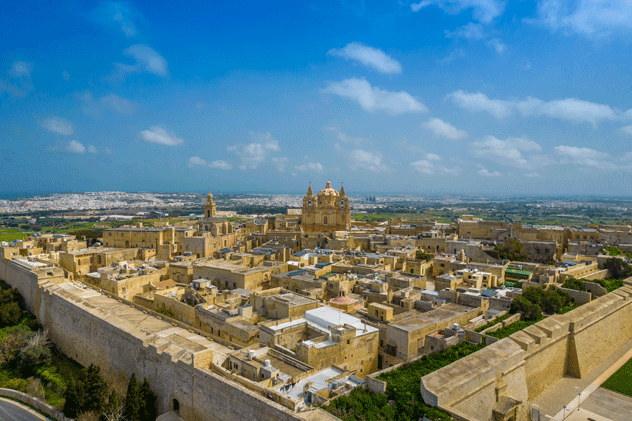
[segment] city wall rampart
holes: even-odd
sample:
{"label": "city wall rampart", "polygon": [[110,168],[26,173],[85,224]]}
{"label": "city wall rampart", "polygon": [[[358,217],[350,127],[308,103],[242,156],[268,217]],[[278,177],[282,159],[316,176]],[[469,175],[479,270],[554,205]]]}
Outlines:
{"label": "city wall rampart", "polygon": [[454,363],[422,378],[421,392],[426,402],[439,406],[444,409],[467,415],[469,420],[484,421],[493,420],[493,410],[503,407],[509,401],[518,418],[529,419],[530,402],[565,376],[583,378],[632,337],[632,290],[627,281],[622,288],[588,303],[568,313],[549,317]]}
{"label": "city wall rampart", "polygon": [[[194,332],[185,331],[174,321],[173,334],[170,328],[153,334],[151,328],[156,323],[165,323],[145,309],[147,313],[140,311],[130,303],[108,297],[90,288],[86,288],[77,293],[68,290],[68,284],[58,285],[37,279],[37,275],[3,258],[0,262],[0,278],[18,290],[24,298],[28,308],[49,331],[50,338],[63,352],[83,365],[98,364],[106,376],[118,376],[122,373],[129,377],[134,372],[138,378],[147,378],[158,397],[159,412],[171,411],[177,403],[181,417],[188,421],[233,421],[249,419],[291,421],[306,419],[337,419],[319,410],[296,413],[275,402],[211,371],[211,363],[221,363],[226,355],[203,346],[196,346],[196,342],[203,339]],[[122,309],[116,316],[104,310],[112,306],[129,306],[129,318]],[[185,341],[190,347],[179,346]]]}

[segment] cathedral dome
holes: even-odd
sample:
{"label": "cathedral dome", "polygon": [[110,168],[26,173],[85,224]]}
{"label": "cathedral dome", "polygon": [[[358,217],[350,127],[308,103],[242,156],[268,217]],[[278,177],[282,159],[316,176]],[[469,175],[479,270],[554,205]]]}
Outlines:
{"label": "cathedral dome", "polygon": [[331,183],[328,181],[325,188],[318,193],[318,196],[324,195],[329,196],[337,196],[339,195],[337,191],[331,187]]}
{"label": "cathedral dome", "polygon": [[350,305],[355,304],[355,300],[349,297],[345,296],[340,296],[331,300],[331,303],[341,305]]}

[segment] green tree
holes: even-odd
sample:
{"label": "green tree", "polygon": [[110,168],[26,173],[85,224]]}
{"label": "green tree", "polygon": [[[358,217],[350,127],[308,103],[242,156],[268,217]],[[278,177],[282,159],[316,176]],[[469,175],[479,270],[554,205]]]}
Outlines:
{"label": "green tree", "polygon": [[49,342],[47,336],[47,330],[40,330],[36,332],[30,332],[21,349],[19,355],[19,368],[28,372],[34,372],[37,366],[50,363],[52,359],[52,355]]}
{"label": "green tree", "polygon": [[123,411],[124,416],[125,420],[130,421],[141,421],[140,417],[141,407],[142,406],[139,385],[136,379],[135,373],[133,373],[128,384],[127,392],[124,404]]}
{"label": "green tree", "polygon": [[100,371],[100,367],[92,364],[85,370],[84,383],[84,388],[86,392],[85,406],[83,410],[88,411],[102,412],[104,408],[108,391],[108,386]]}
{"label": "green tree", "polygon": [[587,289],[583,281],[574,278],[570,278],[565,281],[562,286],[563,288],[572,289],[578,291],[587,291]]}
{"label": "green tree", "polygon": [[608,269],[612,277],[616,279],[623,279],[632,275],[632,268],[624,261],[620,259],[616,258],[610,258],[606,260],[605,268]]}
{"label": "green tree", "polygon": [[113,388],[109,397],[102,414],[99,419],[101,421],[123,421],[123,406],[120,402],[117,393]]}
{"label": "green tree", "polygon": [[521,242],[510,238],[506,238],[502,244],[497,245],[494,249],[498,253],[500,258],[504,260],[517,261],[523,261],[527,259],[526,253]]}
{"label": "green tree", "polygon": [[524,296],[513,298],[510,309],[510,313],[521,313],[524,320],[534,320],[538,319],[542,317],[542,310],[539,305],[535,304],[528,300]]}
{"label": "green tree", "polygon": [[85,406],[86,396],[83,383],[81,380],[72,379],[68,385],[64,395],[65,401],[63,409],[63,413],[70,418],[76,418],[83,410]]}
{"label": "green tree", "polygon": [[546,290],[542,296],[541,305],[542,310],[546,313],[550,314],[554,314],[559,313],[563,304],[562,297],[555,291],[550,290]]}
{"label": "green tree", "polygon": [[155,421],[157,414],[157,406],[156,408],[157,395],[151,390],[149,382],[145,377],[140,387],[141,408],[140,409],[140,421]]}
{"label": "green tree", "polygon": [[0,327],[13,326],[18,324],[20,320],[21,316],[21,310],[17,302],[10,302],[5,304],[0,304]]}

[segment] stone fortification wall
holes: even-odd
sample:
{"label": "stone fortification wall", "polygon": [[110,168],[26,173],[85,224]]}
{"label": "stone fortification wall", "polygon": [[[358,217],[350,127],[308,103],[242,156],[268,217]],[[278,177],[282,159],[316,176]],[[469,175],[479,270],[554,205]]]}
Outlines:
{"label": "stone fortification wall", "polygon": [[626,284],[622,288],[588,303],[566,314],[552,316],[439,370],[424,377],[421,382],[421,392],[426,402],[436,405],[459,414],[466,414],[469,420],[487,421],[492,419],[492,411],[501,397],[516,399],[517,418],[529,419],[529,402],[565,376],[584,377],[632,337],[632,288]]}
{"label": "stone fortification wall", "polygon": [[129,377],[133,372],[140,378],[147,377],[157,395],[160,412],[172,410],[177,399],[182,419],[189,421],[233,421],[249,419],[291,421],[306,419],[337,419],[319,410],[296,413],[232,381],[212,372],[211,363],[221,363],[227,350],[225,346],[208,340],[175,324],[170,324],[127,303],[111,298],[89,288],[81,289],[68,284],[38,283],[37,276],[30,275],[9,261],[0,261],[0,275],[3,281],[16,288],[24,297],[28,307],[48,329],[52,341],[66,354],[84,365],[91,364],[100,365],[107,376],[117,376],[123,373]]}

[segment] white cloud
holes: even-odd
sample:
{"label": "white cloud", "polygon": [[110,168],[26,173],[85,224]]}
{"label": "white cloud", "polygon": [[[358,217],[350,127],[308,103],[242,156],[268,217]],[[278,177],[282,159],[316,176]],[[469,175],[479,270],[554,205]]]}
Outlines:
{"label": "white cloud", "polygon": [[17,78],[30,78],[34,67],[32,63],[21,61],[17,61],[13,62],[9,73],[12,77]]}
{"label": "white cloud", "polygon": [[524,177],[531,178],[538,178],[542,176],[540,174],[536,172],[531,172],[533,173],[529,173],[523,174]]}
{"label": "white cloud", "polygon": [[323,167],[320,163],[316,162],[310,162],[299,166],[295,166],[296,170],[307,171],[314,171],[319,172],[319,173],[323,171]]}
{"label": "white cloud", "polygon": [[160,144],[170,146],[178,145],[183,143],[183,139],[177,137],[172,133],[167,132],[165,129],[160,126],[153,126],[148,130],[144,130],[140,132],[141,137],[146,141]]}
{"label": "white cloud", "polygon": [[115,82],[124,80],[127,75],[147,72],[164,77],[168,77],[167,61],[157,52],[149,46],[141,44],[135,44],[123,51],[123,54],[132,58],[135,60],[134,64],[125,64],[115,62],[113,71],[108,77],[109,80]]}
{"label": "white cloud", "polygon": [[462,130],[457,129],[449,123],[445,122],[438,118],[431,118],[431,119],[421,125],[425,128],[432,130],[436,135],[444,137],[452,140],[456,140],[468,137],[468,133]]}
{"label": "white cloud", "polygon": [[532,169],[536,164],[535,160],[530,157],[525,158],[523,153],[540,152],[542,149],[539,144],[526,138],[508,138],[504,140],[500,140],[493,136],[487,136],[481,141],[472,142],[472,153],[476,156],[494,160],[504,165],[522,169]]}
{"label": "white cloud", "polygon": [[477,23],[469,22],[469,23],[460,27],[453,31],[445,30],[444,32],[446,38],[459,38],[472,39],[479,40],[485,37],[482,25]]}
{"label": "white cloud", "polygon": [[65,70],[63,70],[62,73],[62,79],[66,81],[68,81],[70,78],[70,73]]}
{"label": "white cloud", "polygon": [[375,48],[356,42],[348,43],[344,48],[338,49],[330,49],[327,54],[342,57],[346,59],[356,60],[366,66],[374,69],[381,73],[402,73],[402,67],[400,63],[386,54],[380,49]]}
{"label": "white cloud", "polygon": [[113,27],[117,30],[119,30],[128,38],[134,37],[139,34],[135,21],[141,19],[142,15],[136,10],[130,7],[126,2],[110,1],[106,1],[93,11],[92,16],[98,23],[107,28]]}
{"label": "white cloud", "polygon": [[505,2],[500,0],[423,0],[418,3],[411,4],[411,11],[417,12],[426,7],[433,5],[438,7],[447,13],[455,15],[468,9],[472,9],[472,17],[476,20],[485,23],[489,23],[495,18],[499,16],[503,13],[505,6]]}
{"label": "white cloud", "polygon": [[197,156],[195,156],[189,158],[188,164],[190,167],[195,166],[205,166],[207,165],[206,161],[201,158]]}
{"label": "white cloud", "polygon": [[54,116],[46,119],[40,122],[40,126],[52,132],[68,136],[73,134],[74,132],[73,126],[71,122],[61,117]]}
{"label": "white cloud", "polygon": [[630,135],[632,135],[632,125],[627,126],[623,127],[622,126],[621,130]]}
{"label": "white cloud", "polygon": [[537,5],[538,18],[526,21],[543,25],[547,27],[553,32],[560,30],[566,34],[578,34],[590,39],[601,39],[613,36],[628,36],[632,30],[632,3],[628,0],[578,0],[574,1],[554,0],[538,0]]}
{"label": "white cloud", "polygon": [[595,168],[607,170],[617,169],[617,165],[612,162],[612,157],[608,154],[584,147],[580,147],[560,145],[554,148],[557,154],[560,155],[560,164],[569,164],[577,166],[581,169]]}
{"label": "white cloud", "polygon": [[379,152],[374,152],[358,149],[352,151],[349,156],[350,162],[350,168],[353,170],[362,169],[375,172],[386,172],[390,169],[382,162],[382,154]]}
{"label": "white cloud", "polygon": [[109,148],[105,148],[104,151],[105,154],[108,155],[112,154],[114,152]]}
{"label": "white cloud", "polygon": [[493,38],[487,42],[487,45],[495,49],[495,50],[498,54],[502,54],[506,49],[507,47],[501,40],[497,38]]}
{"label": "white cloud", "polygon": [[118,96],[114,94],[110,94],[102,98],[101,101],[104,104],[110,107],[115,111],[121,114],[131,115],[135,112],[137,105],[136,103],[132,101]]}
{"label": "white cloud", "polygon": [[574,98],[569,98],[545,102],[537,98],[529,97],[524,101],[491,99],[482,93],[468,93],[460,90],[452,93],[448,96],[459,106],[473,112],[484,111],[499,119],[518,113],[524,116],[541,115],[576,122],[588,122],[595,126],[603,120],[614,120],[623,116],[618,110],[614,110],[608,105],[594,103]]}
{"label": "white cloud", "polygon": [[188,165],[189,167],[200,166],[207,166],[214,169],[218,169],[226,171],[233,169],[232,165],[222,160],[218,160],[207,163],[205,160],[197,156],[189,157]]}
{"label": "white cloud", "polygon": [[484,168],[480,170],[479,169],[478,174],[485,177],[500,177],[502,174],[499,172],[498,171],[490,172],[486,169]]}
{"label": "white cloud", "polygon": [[425,157],[426,159],[421,160],[411,163],[411,166],[416,170],[423,174],[428,175],[451,175],[455,176],[459,175],[461,171],[459,167],[448,168],[439,164],[438,162],[441,158],[440,156],[432,153],[428,153]]}
{"label": "white cloud", "polygon": [[234,167],[230,164],[223,160],[217,160],[209,163],[208,166],[211,168],[218,169],[226,171],[230,170]]}
{"label": "white cloud", "polygon": [[67,151],[73,153],[79,154],[83,154],[87,151],[86,150],[85,146],[79,142],[75,140],[71,140],[68,145],[67,147]]}
{"label": "white cloud", "polygon": [[93,145],[89,145],[87,149],[88,152],[92,154],[97,154],[97,150],[95,146]]}
{"label": "white cloud", "polygon": [[356,101],[363,109],[370,112],[383,111],[388,114],[395,115],[413,112],[426,112],[428,108],[405,91],[395,92],[391,92],[386,90],[382,90],[377,87],[372,87],[366,79],[351,78],[338,82],[331,82],[322,92],[333,94]]}
{"label": "white cloud", "polygon": [[[278,141],[274,139],[270,132],[261,133],[249,132],[253,142],[245,145],[241,144],[227,147],[228,152],[233,152],[240,158],[241,162],[239,168],[243,170],[252,169],[257,169],[266,159],[271,151],[280,151]],[[284,168],[287,158],[276,157],[271,160],[276,164],[280,171],[284,171]]]}

